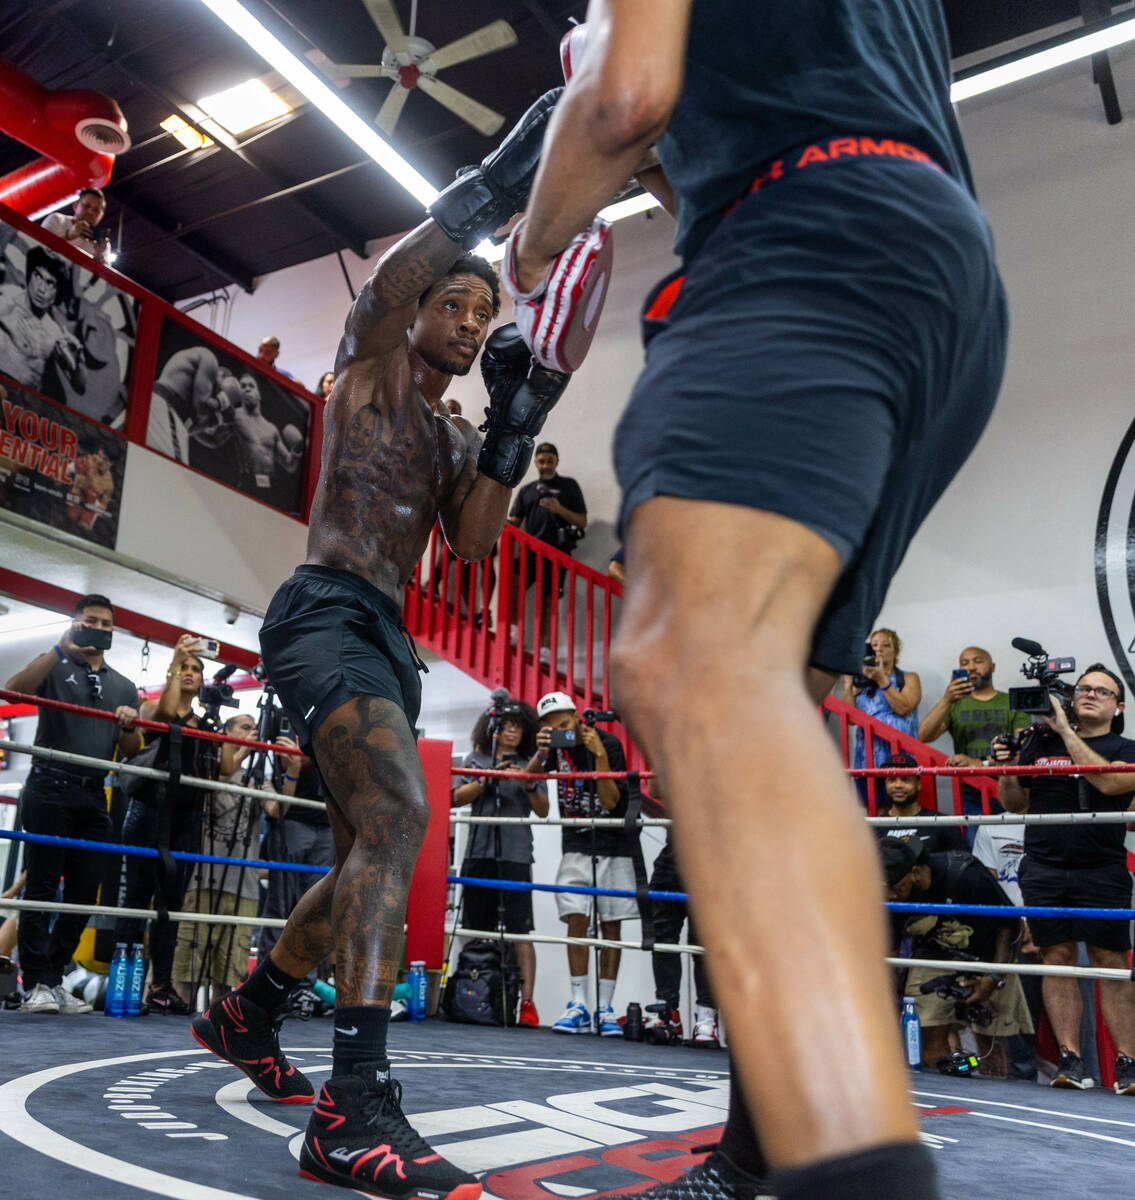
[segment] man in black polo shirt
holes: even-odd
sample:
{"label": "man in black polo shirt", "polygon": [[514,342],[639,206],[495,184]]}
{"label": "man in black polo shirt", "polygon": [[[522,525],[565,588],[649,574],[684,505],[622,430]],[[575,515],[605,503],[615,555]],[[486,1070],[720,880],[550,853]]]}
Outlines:
{"label": "man in black polo shirt", "polygon": [[[1027,826],[1019,880],[1025,906],[1131,908],[1132,880],[1126,864],[1125,833],[1123,824],[1033,825]],[[1040,718],[1048,728],[1027,733],[1018,757],[1009,754],[1003,742],[994,742],[994,760],[1029,765],[1135,763],[1135,741],[1123,737],[1124,683],[1102,664],[1092,664],[1077,681],[1073,703],[1074,728],[1060,704],[1053,700],[1052,715]],[[1135,773],[1079,776],[1021,776],[1001,778],[998,797],[1007,811],[1039,813],[1122,811],[1134,807]],[[1083,940],[1092,966],[1127,969],[1131,944],[1128,920],[1030,919],[1030,931],[1046,965],[1077,966],[1077,943]],[[1076,979],[1046,976],[1043,981],[1043,998],[1060,1051],[1060,1065],[1052,1086],[1083,1089],[1093,1086],[1078,1052],[1082,1002]],[[1135,989],[1130,982],[1100,980],[1100,1005],[1117,1050],[1115,1093],[1135,1095]]]}
{"label": "man in black polo shirt", "polygon": [[[888,838],[909,842],[915,837],[924,844],[927,854],[967,849],[965,839],[958,827],[950,825],[919,826],[881,825],[873,827],[876,835],[881,840]],[[918,776],[886,777],[884,784],[888,804],[880,809],[880,815],[894,817],[911,817],[934,815],[933,811],[923,809],[919,802],[921,782]],[[904,752],[896,752],[880,765],[885,768],[916,767],[917,763],[913,756]]]}
{"label": "man in black polo shirt", "polygon": [[[571,555],[587,524],[587,509],[581,489],[574,478],[558,476],[558,451],[553,443],[545,442],[537,446],[533,460],[540,478],[527,484],[518,491],[508,518],[510,524],[517,525],[533,537],[567,554]],[[560,568],[546,564],[541,579],[541,644],[549,645],[551,608],[554,596],[562,595],[566,576]],[[525,590],[533,585],[537,577],[536,556],[521,551],[525,562],[524,581]],[[519,601],[520,588],[516,587],[516,595]]]}
{"label": "man in black polo shirt", "polygon": [[[138,691],[135,684],[106,664],[103,657],[114,627],[114,609],[106,597],[92,593],[77,600],[72,622],[58,642],[7,681],[7,689],[115,713],[115,722],[41,708],[34,744],[55,750],[104,759],[137,754],[143,741],[132,725],[137,718]],[[105,770],[36,758],[21,797],[20,818],[25,831],[97,841],[111,840],[112,828],[103,781]],[[49,912],[22,912],[19,924],[19,953],[24,992],[22,1012],[89,1013],[91,1006],[70,995],[61,985],[63,970],[73,954],[88,918],[83,914],[60,914],[52,926]],[[54,900],[60,879],[64,878],[64,903],[93,904],[103,872],[102,856],[75,849],[27,843],[25,900]]]}

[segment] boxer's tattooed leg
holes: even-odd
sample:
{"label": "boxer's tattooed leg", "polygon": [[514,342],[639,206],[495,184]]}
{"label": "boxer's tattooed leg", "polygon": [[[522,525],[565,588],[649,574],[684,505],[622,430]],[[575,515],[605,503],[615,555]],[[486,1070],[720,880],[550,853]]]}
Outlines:
{"label": "boxer's tattooed leg", "polygon": [[407,894],[428,819],[424,778],[415,742],[404,713],[394,702],[374,697],[358,697],[337,709],[320,728],[314,742],[315,755],[337,808],[354,835],[339,868],[330,917],[336,940],[336,983],[338,1004],[389,1004],[401,958]]}

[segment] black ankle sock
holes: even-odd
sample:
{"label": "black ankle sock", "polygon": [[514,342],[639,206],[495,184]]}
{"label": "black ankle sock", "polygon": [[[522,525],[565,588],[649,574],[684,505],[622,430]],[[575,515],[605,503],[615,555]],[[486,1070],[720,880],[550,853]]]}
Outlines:
{"label": "black ankle sock", "polygon": [[336,1007],[334,1018],[333,1059],[332,1077],[356,1074],[355,1069],[360,1064],[372,1064],[375,1070],[374,1082],[385,1082],[389,1077],[389,1063],[386,1052],[387,1031],[391,1012],[390,1007],[368,1006]]}
{"label": "black ankle sock", "polygon": [[302,977],[292,977],[281,970],[269,957],[260,962],[247,979],[239,988],[240,995],[263,1009],[270,1014],[276,1013],[285,1003],[291,991],[302,981]]}
{"label": "black ankle sock", "polygon": [[761,1149],[755,1127],[741,1088],[739,1076],[731,1057],[730,1060],[730,1096],[727,1122],[720,1141],[720,1149],[735,1166],[748,1173],[762,1179],[767,1177],[770,1169]]}
{"label": "black ankle sock", "polygon": [[898,1143],[796,1168],[777,1172],[770,1182],[771,1189],[780,1200],[825,1200],[836,1195],[842,1200],[938,1200],[939,1194],[933,1161],[927,1149],[918,1143]]}

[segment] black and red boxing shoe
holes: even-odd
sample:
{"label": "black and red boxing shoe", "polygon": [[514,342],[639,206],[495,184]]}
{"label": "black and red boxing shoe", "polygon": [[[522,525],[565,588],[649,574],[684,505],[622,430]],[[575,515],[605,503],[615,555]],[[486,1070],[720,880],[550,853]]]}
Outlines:
{"label": "black and red boxing shoe", "polygon": [[279,1021],[273,1021],[261,1007],[243,997],[237,991],[228,994],[191,1022],[191,1032],[196,1040],[215,1055],[242,1070],[263,1094],[278,1102],[292,1104],[309,1104],[314,1098],[314,1089],[310,1081],[287,1060],[279,1046]]}
{"label": "black and red boxing shoe", "polygon": [[391,1078],[374,1085],[374,1064],[357,1067],[358,1075],[333,1077],[323,1085],[308,1125],[299,1160],[299,1175],[307,1178],[348,1187],[392,1200],[477,1200],[483,1190],[477,1179],[451,1165],[415,1132],[401,1110],[401,1085]]}

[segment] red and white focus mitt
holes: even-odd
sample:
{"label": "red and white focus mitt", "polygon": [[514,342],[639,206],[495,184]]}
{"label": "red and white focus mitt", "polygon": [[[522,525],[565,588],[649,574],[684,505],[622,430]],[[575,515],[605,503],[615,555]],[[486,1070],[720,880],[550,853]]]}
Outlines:
{"label": "red and white focus mitt", "polygon": [[574,372],[582,364],[594,337],[610,280],[613,258],[610,222],[596,216],[589,229],[579,234],[554,260],[541,284],[530,292],[521,291],[515,275],[515,252],[523,221],[516,224],[507,241],[501,271],[502,286],[514,300],[514,319],[522,336],[535,358],[545,367],[562,372]]}
{"label": "red and white focus mitt", "polygon": [[565,82],[570,82],[572,76],[579,68],[583,60],[587,43],[587,28],[586,23],[580,23],[575,25],[565,33],[561,39],[560,48],[561,64]]}

